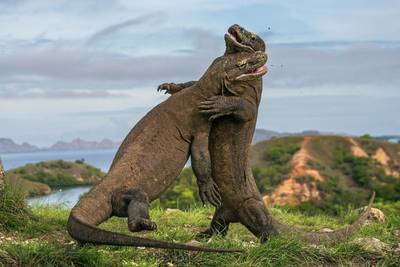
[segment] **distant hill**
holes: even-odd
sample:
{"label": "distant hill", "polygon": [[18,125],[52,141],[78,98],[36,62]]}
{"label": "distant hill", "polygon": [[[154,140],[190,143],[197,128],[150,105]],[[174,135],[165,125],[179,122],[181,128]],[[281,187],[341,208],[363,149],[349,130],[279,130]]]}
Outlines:
{"label": "distant hill", "polygon": [[104,139],[99,142],[95,141],[87,141],[80,138],[76,138],[70,142],[59,141],[49,147],[40,148],[36,146],[32,145],[28,143],[19,144],[15,143],[12,139],[6,138],[0,138],[0,153],[22,153],[27,152],[50,151],[77,150],[107,149],[118,148],[120,144],[119,142],[115,142],[109,139]]}
{"label": "distant hill", "polygon": [[71,162],[60,160],[53,161],[47,161],[34,164],[29,164],[15,169],[11,169],[6,172],[6,181],[17,185],[25,189],[25,190],[29,196],[44,195],[50,194],[54,188],[87,185],[91,185],[99,181],[105,174],[98,169],[94,167],[79,161]]}
{"label": "distant hill", "polygon": [[6,138],[0,138],[0,153],[15,153],[28,152],[32,152],[40,150],[38,147],[31,145],[28,143],[26,143],[26,142],[20,145],[15,143],[12,139]]}
{"label": "distant hill", "polygon": [[377,192],[377,198],[393,201],[400,200],[400,145],[365,137],[359,138],[339,136],[315,136],[295,136],[275,138],[270,140],[257,143],[251,148],[251,160],[255,179],[261,192],[265,195],[264,200],[268,205],[310,205],[314,207],[327,208],[334,203],[352,204],[356,206],[367,199],[372,190]]}
{"label": "distant hill", "polygon": [[93,141],[86,141],[82,139],[78,138],[68,142],[58,141],[58,142],[51,146],[46,150],[80,150],[101,149],[116,148],[118,147],[120,143],[114,142],[112,140],[108,139],[103,139],[103,140],[99,142]]}
{"label": "distant hill", "polygon": [[260,142],[260,141],[269,140],[275,137],[285,136],[285,133],[279,133],[279,132],[262,129],[256,129],[253,138],[252,143],[254,144]]}
{"label": "distant hill", "polygon": [[[262,129],[256,129],[256,130],[253,137],[252,143],[255,144],[261,141],[265,141],[274,138],[278,137],[295,136],[318,135],[335,135],[334,133],[322,132],[321,132],[314,130],[307,130],[300,132],[295,133],[279,132]],[[342,134],[340,135],[347,136],[346,134]]]}

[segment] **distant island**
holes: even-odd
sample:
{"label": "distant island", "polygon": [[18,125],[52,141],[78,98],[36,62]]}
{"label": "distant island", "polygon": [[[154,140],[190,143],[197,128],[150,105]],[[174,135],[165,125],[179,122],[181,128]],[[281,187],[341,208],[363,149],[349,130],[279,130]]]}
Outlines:
{"label": "distant island", "polygon": [[98,142],[96,141],[89,141],[78,138],[75,139],[70,142],[59,141],[49,147],[45,147],[41,148],[37,146],[24,142],[23,144],[19,144],[15,143],[12,139],[8,138],[0,138],[0,153],[24,153],[29,152],[52,151],[79,150],[109,149],[118,148],[121,142],[115,142],[109,139],[104,139]]}
{"label": "distant island", "polygon": [[7,182],[15,185],[24,190],[27,196],[34,196],[47,195],[52,193],[54,189],[68,187],[87,185],[92,185],[100,181],[105,174],[100,170],[86,163],[82,160],[77,160],[73,162],[61,160],[52,160],[48,161],[45,161],[33,164],[27,164],[24,166],[6,171],[6,180]]}
{"label": "distant island", "polygon": [[[21,144],[18,144],[10,138],[0,138],[0,153],[24,153],[31,152],[54,151],[66,151],[71,150],[75,151],[80,150],[112,149],[118,148],[121,142],[116,142],[106,138],[100,141],[89,141],[79,138],[74,139],[70,142],[62,141],[58,141],[54,144],[48,147],[39,147],[25,142]],[[308,130],[296,133],[279,132],[263,129],[256,129],[253,139],[253,144],[263,141],[266,141],[278,137],[296,136],[315,135],[330,135],[351,136],[346,134],[341,134],[326,132],[321,132],[314,130]],[[380,136],[375,136],[372,138],[394,142],[399,142],[400,138],[400,135],[384,135]]]}

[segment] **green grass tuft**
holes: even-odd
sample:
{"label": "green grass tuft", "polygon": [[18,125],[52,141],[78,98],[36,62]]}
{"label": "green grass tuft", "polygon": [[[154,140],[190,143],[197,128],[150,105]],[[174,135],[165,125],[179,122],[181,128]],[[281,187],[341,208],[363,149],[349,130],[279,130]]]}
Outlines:
{"label": "green grass tuft", "polygon": [[31,215],[26,203],[25,198],[25,194],[18,186],[12,185],[6,182],[3,188],[0,193],[0,229],[17,229],[21,228]]}

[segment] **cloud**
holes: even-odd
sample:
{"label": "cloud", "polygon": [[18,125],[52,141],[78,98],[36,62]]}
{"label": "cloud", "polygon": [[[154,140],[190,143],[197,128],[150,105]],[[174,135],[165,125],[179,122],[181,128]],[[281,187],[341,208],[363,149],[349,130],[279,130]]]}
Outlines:
{"label": "cloud", "polygon": [[[84,88],[88,90],[94,90],[114,88],[127,89],[144,85],[155,86],[164,81],[182,81],[198,79],[215,57],[223,52],[223,43],[222,38],[200,29],[186,29],[182,32],[191,43],[193,48],[182,53],[155,55],[131,56],[102,51],[91,51],[83,49],[68,50],[64,49],[46,49],[38,51],[21,52],[0,57],[0,83],[7,89],[7,80],[11,80],[12,87],[17,88],[19,82],[24,89],[40,88],[59,89],[68,89]],[[400,86],[400,43],[387,43],[369,42],[349,43],[309,43],[287,44],[272,44],[268,46],[270,72],[265,78],[266,86],[277,89],[291,89],[312,88],[317,93],[319,88],[324,89],[329,88],[334,95],[336,86],[340,95],[340,89],[356,88],[358,94],[363,94],[361,87],[378,90],[382,94]]]}
{"label": "cloud", "polygon": [[331,44],[327,43],[317,44],[313,43],[289,44],[273,44],[268,47],[270,58],[269,62],[270,66],[270,71],[267,77],[268,84],[273,87],[282,88],[294,88],[323,86],[327,85],[352,87],[353,86],[377,86],[383,95],[386,87],[400,87],[400,51],[400,43],[382,43],[370,42],[362,43],[335,43]]}
{"label": "cloud", "polygon": [[153,13],[140,16],[139,17],[127,20],[120,23],[114,24],[104,28],[96,32],[88,39],[87,44],[91,44],[100,40],[104,38],[106,38],[123,29],[128,27],[135,26],[147,23],[160,23],[164,18],[164,14],[160,12],[155,12],[157,13]]}
{"label": "cloud", "polygon": [[199,76],[210,61],[210,60],[199,55],[181,56],[157,55],[152,56],[130,57],[123,57],[108,53],[104,53],[83,51],[43,51],[45,52],[25,53],[2,57],[0,59],[0,77],[37,76],[50,79],[55,79],[68,80],[77,82],[90,80],[99,82],[106,81],[113,81],[118,82],[122,80],[129,81],[139,84],[147,83],[156,80],[174,77],[182,77]]}
{"label": "cloud", "polygon": [[48,89],[36,88],[34,89],[4,90],[4,89],[0,91],[0,97],[3,98],[33,99],[38,98],[64,98],[62,99],[71,98],[102,98],[129,97],[129,93],[111,90],[56,90]]}

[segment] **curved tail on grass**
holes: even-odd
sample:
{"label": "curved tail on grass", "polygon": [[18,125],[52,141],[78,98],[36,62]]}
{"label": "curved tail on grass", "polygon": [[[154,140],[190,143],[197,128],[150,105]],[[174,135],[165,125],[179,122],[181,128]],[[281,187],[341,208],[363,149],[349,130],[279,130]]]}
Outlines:
{"label": "curved tail on grass", "polygon": [[319,244],[317,243],[328,242],[333,243],[344,239],[348,237],[355,231],[361,227],[365,222],[370,214],[371,209],[375,198],[375,192],[373,192],[367,207],[357,220],[347,227],[330,232],[308,232],[299,228],[293,226],[289,226],[281,223],[273,218],[272,222],[274,226],[279,232],[286,233],[294,233],[300,235],[304,239],[309,242]]}

